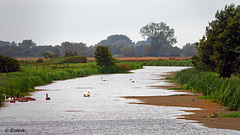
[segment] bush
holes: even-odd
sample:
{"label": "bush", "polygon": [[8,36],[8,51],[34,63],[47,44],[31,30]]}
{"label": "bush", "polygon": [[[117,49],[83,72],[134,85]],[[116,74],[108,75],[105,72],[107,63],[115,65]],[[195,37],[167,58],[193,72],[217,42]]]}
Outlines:
{"label": "bush", "polygon": [[35,61],[38,63],[43,63],[44,59],[40,58],[39,58]]}
{"label": "bush", "polygon": [[131,67],[129,65],[125,64],[120,64],[118,67],[120,72],[121,71],[126,71],[131,70]]}
{"label": "bush", "polygon": [[3,73],[7,73],[7,69],[8,71],[9,72],[20,71],[20,65],[18,61],[14,58],[13,57],[0,55],[0,62],[1,60],[0,67],[0,71]]}
{"label": "bush", "polygon": [[106,46],[97,46],[96,50],[94,54],[94,57],[96,62],[98,66],[112,66],[116,63],[114,63],[114,58],[112,56],[111,50]]}
{"label": "bush", "polygon": [[65,63],[86,63],[87,62],[87,58],[84,56],[72,56],[74,57],[69,57],[61,61],[60,64]]}
{"label": "bush", "polygon": [[75,50],[74,52],[70,50],[67,50],[65,53],[64,57],[70,57],[77,56],[77,52]]}
{"label": "bush", "polygon": [[118,72],[118,67],[115,65],[111,65],[113,66],[97,66],[98,72],[101,73],[118,73],[119,71]]}

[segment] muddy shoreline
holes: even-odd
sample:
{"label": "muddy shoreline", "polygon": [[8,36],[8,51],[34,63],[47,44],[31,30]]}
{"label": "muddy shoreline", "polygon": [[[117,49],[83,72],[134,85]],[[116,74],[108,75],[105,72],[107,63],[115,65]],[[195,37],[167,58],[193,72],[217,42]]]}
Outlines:
{"label": "muddy shoreline", "polygon": [[[193,120],[198,122],[196,123],[201,123],[205,126],[211,128],[228,129],[235,130],[239,130],[240,132],[240,118],[230,118],[214,117],[218,114],[223,114],[233,112],[231,111],[227,111],[227,108],[218,104],[214,102],[211,102],[206,99],[200,99],[194,98],[194,100],[193,101],[193,97],[190,93],[186,95],[164,96],[143,96],[129,97],[125,97],[123,98],[132,99],[137,99],[141,101],[141,103],[138,103],[132,102],[129,104],[137,104],[150,105],[163,106],[184,107],[196,108],[200,108],[202,110],[182,110],[188,112],[193,112],[194,114],[187,115],[183,115],[184,117],[182,118],[178,118],[180,119]],[[174,85],[174,83],[170,86],[172,87],[179,87],[179,83]],[[168,75],[164,75],[164,77],[167,77],[172,76],[173,73],[169,73]],[[159,86],[159,90],[161,88],[169,88],[169,86]],[[195,97],[201,96],[201,94],[199,94]],[[190,89],[188,92],[191,93]],[[179,93],[179,90],[175,90],[178,91]]]}

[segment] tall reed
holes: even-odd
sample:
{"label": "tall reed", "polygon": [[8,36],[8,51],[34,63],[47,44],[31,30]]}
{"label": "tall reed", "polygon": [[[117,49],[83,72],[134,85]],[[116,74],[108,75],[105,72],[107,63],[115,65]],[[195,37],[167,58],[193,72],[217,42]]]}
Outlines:
{"label": "tall reed", "polygon": [[193,68],[189,69],[186,69],[181,71],[176,74],[175,78],[179,83],[183,84],[187,84],[188,88],[188,89],[192,89],[198,92],[202,92],[204,95],[209,97],[212,101],[220,103],[222,105],[229,107],[229,110],[240,110],[240,81],[237,77],[227,78],[219,78],[219,75],[215,73],[211,72],[201,72],[197,71]]}

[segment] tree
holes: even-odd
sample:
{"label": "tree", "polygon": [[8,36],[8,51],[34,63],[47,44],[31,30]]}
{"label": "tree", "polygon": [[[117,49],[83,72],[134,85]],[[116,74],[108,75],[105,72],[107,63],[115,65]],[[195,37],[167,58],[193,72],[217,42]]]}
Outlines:
{"label": "tree", "polygon": [[138,55],[138,51],[135,47],[134,49],[134,46],[129,46],[131,47],[125,47],[121,49],[121,51],[123,55],[123,57],[136,57]]}
{"label": "tree", "polygon": [[68,57],[77,56],[77,52],[75,50],[74,52],[70,50],[66,50],[64,57]]}
{"label": "tree", "polygon": [[0,62],[1,60],[0,67],[0,72],[2,73],[6,73],[11,72],[20,71],[20,65],[18,61],[14,58],[9,56],[0,55]]}
{"label": "tree", "polygon": [[195,66],[199,69],[214,71],[220,74],[220,77],[230,77],[232,73],[237,72],[240,68],[240,64],[238,59],[240,55],[240,5],[236,7],[234,6],[236,5],[232,4],[228,6],[226,5],[224,10],[218,11],[216,12],[215,17],[216,19],[211,22],[210,22],[208,27],[206,27],[206,36],[205,36],[200,40],[200,44],[197,48],[199,55],[200,56],[194,56],[193,61],[194,59]]}
{"label": "tree", "polygon": [[167,52],[168,52],[168,56],[171,57],[169,56],[175,57],[179,57],[182,51],[180,48],[176,47],[170,47]]}
{"label": "tree", "polygon": [[89,57],[93,57],[95,51],[95,47],[93,46],[89,46],[87,52],[86,56]]}
{"label": "tree", "polygon": [[35,43],[31,40],[26,39],[28,40],[23,40],[22,43],[19,43],[18,46],[24,48],[31,48],[37,45],[35,44],[37,43]]}
{"label": "tree", "polygon": [[112,53],[112,54],[116,55],[120,55],[122,54],[121,49],[125,47],[129,46],[133,44],[132,40],[130,40],[130,38],[125,35],[121,35],[115,34],[117,35],[111,35],[107,37],[107,39],[101,41],[95,46],[102,45],[107,46],[111,49]]}
{"label": "tree", "polygon": [[128,45],[129,44],[132,44],[132,42],[129,37],[125,36],[127,35],[115,34],[116,35],[111,35],[106,38],[108,39],[103,40],[96,44],[99,45],[111,45],[115,43],[116,42],[121,40],[122,41],[126,41]]}
{"label": "tree", "polygon": [[58,53],[52,54],[48,52],[45,52],[41,55],[43,55],[45,59],[49,59],[58,58],[59,56],[59,54]]}
{"label": "tree", "polygon": [[174,29],[171,28],[171,30],[166,24],[162,22],[158,23],[153,23],[153,22],[146,25],[140,29],[141,36],[145,38],[145,37],[149,38],[147,40],[149,41],[150,39],[151,43],[150,44],[151,48],[151,52],[152,56],[163,56],[165,55],[163,49],[164,47],[165,49],[170,47],[177,42],[176,37],[174,37]]}
{"label": "tree", "polygon": [[149,45],[146,45],[143,47],[142,56],[150,56],[150,51],[151,49]]}
{"label": "tree", "polygon": [[97,64],[97,65],[102,66],[109,66],[114,65],[114,60],[112,56],[112,54],[108,47],[106,46],[98,46],[97,45],[96,50],[94,54],[94,57]]}
{"label": "tree", "polygon": [[6,46],[4,45],[12,46],[16,46],[16,43],[14,41],[11,43],[7,41],[1,41],[0,39],[0,46]]}
{"label": "tree", "polygon": [[194,44],[188,43],[184,46],[183,45],[182,52],[183,56],[191,56],[199,54],[197,52],[197,48],[196,50],[197,45],[196,44],[198,43],[192,43]]}
{"label": "tree", "polygon": [[87,53],[87,48],[86,44],[79,42],[81,43],[66,42],[68,41],[64,42],[61,44],[62,51],[62,55],[64,55],[64,52],[66,55],[66,51],[69,51],[76,52],[77,55],[86,55]]}
{"label": "tree", "polygon": [[149,46],[151,44],[146,41],[138,41],[135,46],[136,50],[137,48],[138,54],[139,56],[143,56],[144,47],[147,46]]}

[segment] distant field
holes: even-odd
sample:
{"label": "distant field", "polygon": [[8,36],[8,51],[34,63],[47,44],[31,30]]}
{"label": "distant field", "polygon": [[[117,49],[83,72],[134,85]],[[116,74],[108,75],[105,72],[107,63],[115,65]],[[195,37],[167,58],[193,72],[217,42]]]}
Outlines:
{"label": "distant field", "polygon": [[[184,60],[192,58],[190,57],[114,57],[118,60],[123,61],[147,61],[162,60]],[[18,57],[15,59],[20,60],[36,60],[39,58],[24,58]],[[87,57],[88,62],[89,61],[92,61],[96,59],[92,57]],[[42,58],[44,57],[39,57]]]}
{"label": "distant field", "polygon": [[[190,57],[116,57],[117,60],[124,61],[147,61],[162,60],[183,60],[192,58]],[[93,61],[94,59],[93,57],[89,57],[87,58],[89,61]]]}
{"label": "distant field", "polygon": [[26,58],[20,57],[16,57],[17,60],[36,60],[40,58],[44,58],[43,57],[33,58],[30,57]]}

